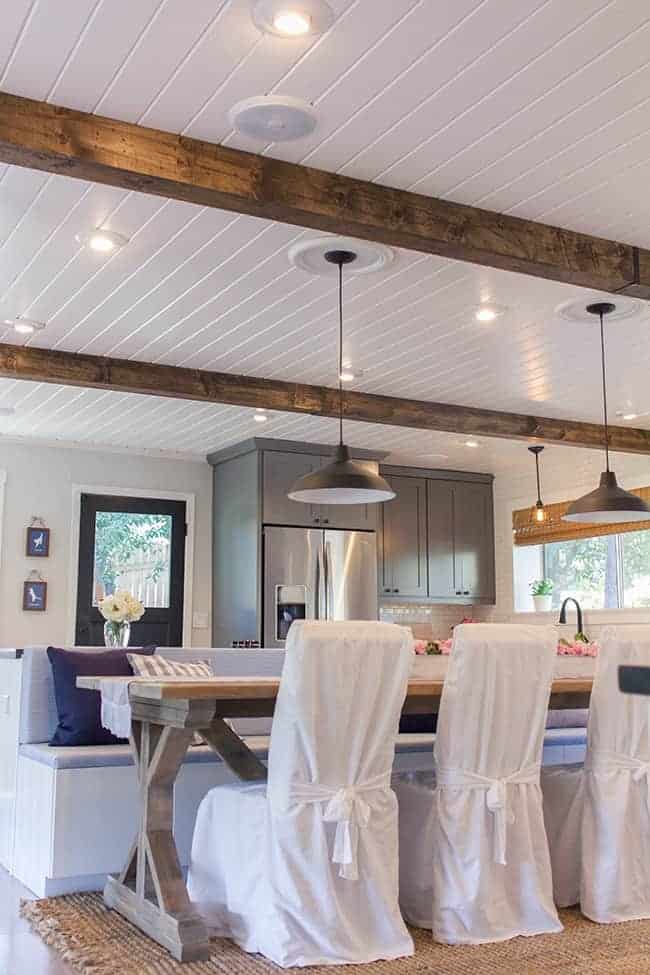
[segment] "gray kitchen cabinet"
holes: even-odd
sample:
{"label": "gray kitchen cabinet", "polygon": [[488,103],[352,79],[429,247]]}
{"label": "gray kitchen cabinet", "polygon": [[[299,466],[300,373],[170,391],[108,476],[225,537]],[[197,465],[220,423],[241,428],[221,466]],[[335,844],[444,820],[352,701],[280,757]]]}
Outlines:
{"label": "gray kitchen cabinet", "polygon": [[[303,527],[321,526],[332,528],[359,530],[375,530],[376,518],[373,505],[313,505],[292,501],[288,497],[288,493],[297,479],[326,465],[332,458],[328,456],[275,450],[263,452],[263,519],[265,523]],[[373,462],[361,462],[376,470],[378,465]]]}
{"label": "gray kitchen cabinet", "polygon": [[[351,530],[375,530],[377,526],[377,504],[368,505],[337,505],[319,506],[325,527]],[[358,461],[361,465],[376,473],[378,466],[376,462]],[[320,458],[321,465],[326,465],[333,458],[325,456]]]}
{"label": "gray kitchen cabinet", "polygon": [[396,494],[394,499],[382,505],[382,529],[380,547],[380,561],[379,586],[380,598],[388,596],[426,598],[428,593],[427,576],[427,540],[426,501],[427,483],[424,478],[389,476],[388,480]]}
{"label": "gray kitchen cabinet", "polygon": [[473,599],[489,602],[494,602],[495,584],[493,517],[491,484],[470,481],[428,480],[428,540],[429,594],[430,598],[469,601]]}
{"label": "gray kitchen cabinet", "polygon": [[455,599],[460,593],[460,575],[457,582],[454,552],[454,496],[455,482],[446,480],[427,480],[428,521],[428,549],[429,597],[439,599]]}
{"label": "gray kitchen cabinet", "polygon": [[303,527],[311,527],[318,524],[322,515],[318,506],[293,501],[288,498],[288,493],[298,478],[317,469],[321,466],[319,455],[266,450],[263,454],[263,521],[267,524],[289,525]]}
{"label": "gray kitchen cabinet", "polygon": [[454,535],[456,584],[463,596],[494,602],[495,593],[493,507],[491,485],[467,482],[460,482],[454,485]]}

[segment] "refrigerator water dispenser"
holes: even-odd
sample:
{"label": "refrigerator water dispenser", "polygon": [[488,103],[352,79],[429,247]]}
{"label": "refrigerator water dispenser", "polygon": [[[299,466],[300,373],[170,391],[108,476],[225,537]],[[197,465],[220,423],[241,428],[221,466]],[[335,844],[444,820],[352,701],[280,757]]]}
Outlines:
{"label": "refrigerator water dispenser", "polygon": [[283,585],[276,585],[276,630],[275,639],[279,641],[285,641],[290,627],[295,620],[306,620],[307,587],[302,585],[287,586]]}

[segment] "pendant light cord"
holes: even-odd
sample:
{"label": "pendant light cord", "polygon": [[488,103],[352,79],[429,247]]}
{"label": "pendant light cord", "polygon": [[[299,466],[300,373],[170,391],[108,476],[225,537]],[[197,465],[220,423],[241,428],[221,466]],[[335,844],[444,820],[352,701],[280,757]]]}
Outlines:
{"label": "pendant light cord", "polygon": [[342,378],[343,372],[343,297],[342,293],[343,281],[343,261],[338,262],[339,280],[339,342],[338,355],[339,397],[339,445],[343,446],[343,382]]}
{"label": "pendant light cord", "polygon": [[600,316],[601,359],[602,373],[603,403],[604,424],[605,438],[606,472],[610,473],[609,456],[609,444],[608,421],[607,400],[606,377],[605,345],[604,336],[604,317],[601,309]]}
{"label": "pendant light cord", "polygon": [[541,497],[540,481],[539,460],[539,453],[535,453],[536,466],[537,488],[537,503],[538,505],[542,504]]}

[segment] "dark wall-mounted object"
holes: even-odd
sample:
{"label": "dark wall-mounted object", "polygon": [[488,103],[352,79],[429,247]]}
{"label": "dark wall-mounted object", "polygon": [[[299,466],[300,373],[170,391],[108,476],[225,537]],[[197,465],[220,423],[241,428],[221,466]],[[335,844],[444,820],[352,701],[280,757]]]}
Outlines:
{"label": "dark wall-mounted object", "polygon": [[22,609],[25,611],[45,611],[47,606],[47,582],[43,580],[26,580],[23,585],[23,596]]}
{"label": "dark wall-mounted object", "polygon": [[34,523],[26,528],[26,551],[25,553],[27,557],[48,557],[50,549],[50,529],[46,527],[41,523],[37,524]]}

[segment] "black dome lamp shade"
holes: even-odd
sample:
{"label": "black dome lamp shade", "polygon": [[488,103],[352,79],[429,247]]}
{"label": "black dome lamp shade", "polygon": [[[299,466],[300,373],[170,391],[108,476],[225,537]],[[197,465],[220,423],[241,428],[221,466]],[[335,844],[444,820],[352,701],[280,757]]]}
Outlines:
{"label": "black dome lamp shade", "polygon": [[586,311],[600,318],[600,330],[605,444],[606,470],[601,473],[600,484],[595,490],[578,499],[570,505],[562,520],[571,522],[593,524],[621,523],[650,520],[650,509],[640,497],[624,490],[618,485],[615,473],[610,470],[605,357],[604,331],[603,324],[604,316],[615,310],[615,304],[602,302],[588,305]]}
{"label": "black dome lamp shade", "polygon": [[348,448],[343,441],[343,349],[342,275],[344,265],[355,261],[356,253],[343,250],[331,250],[324,255],[326,260],[338,266],[339,332],[338,366],[339,384],[339,442],[333,462],[316,471],[303,476],[295,482],[288,495],[291,500],[312,504],[339,504],[346,505],[380,503],[395,498],[395,493],[387,482],[378,474],[368,470],[364,465],[350,458]]}

